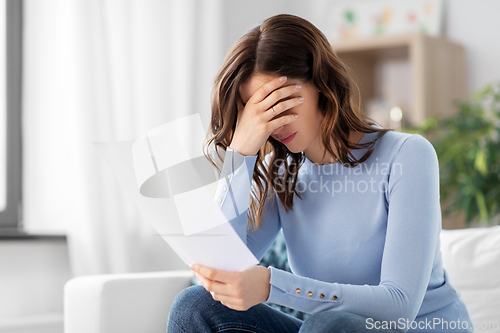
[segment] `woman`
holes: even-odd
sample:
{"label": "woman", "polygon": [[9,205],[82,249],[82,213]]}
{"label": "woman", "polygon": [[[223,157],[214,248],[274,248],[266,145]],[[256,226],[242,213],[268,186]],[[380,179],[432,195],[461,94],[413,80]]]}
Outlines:
{"label": "woman", "polygon": [[[226,272],[199,265],[191,265],[201,285],[187,288],[176,296],[169,317],[168,332],[414,332],[472,332],[472,325],[465,306],[448,280],[442,265],[439,244],[441,221],[437,156],[431,144],[423,137],[380,128],[356,110],[351,101],[352,89],[345,67],[332,51],[326,37],[308,21],[292,15],[276,15],[248,31],[229,52],[216,79],[212,99],[211,136],[207,143],[226,151],[221,179],[216,192],[215,200],[241,238],[258,259],[263,258],[281,228],[286,240],[290,266],[294,274],[271,267],[253,266],[238,272]],[[268,301],[313,314],[303,322],[261,303]],[[247,183],[253,180],[251,194]]]}

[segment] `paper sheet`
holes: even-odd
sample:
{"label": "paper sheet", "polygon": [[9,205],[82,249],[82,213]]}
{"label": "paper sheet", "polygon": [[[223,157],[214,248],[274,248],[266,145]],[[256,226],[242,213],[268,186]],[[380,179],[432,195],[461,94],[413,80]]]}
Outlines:
{"label": "paper sheet", "polygon": [[94,143],[113,171],[122,187],[131,197],[147,221],[151,223],[158,233],[172,248],[187,265],[196,263],[227,271],[236,271],[259,263],[256,258],[242,241],[218,206],[213,202],[213,194],[219,180],[215,168],[204,156],[202,147],[205,136],[200,116],[196,114],[178,119],[153,129],[135,141],[122,142]]}

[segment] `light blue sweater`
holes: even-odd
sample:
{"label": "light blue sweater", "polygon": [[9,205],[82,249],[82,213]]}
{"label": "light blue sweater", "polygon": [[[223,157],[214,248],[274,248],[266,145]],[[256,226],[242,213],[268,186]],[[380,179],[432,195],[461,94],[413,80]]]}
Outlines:
{"label": "light blue sweater", "polygon": [[[287,213],[275,193],[266,200],[262,226],[254,233],[247,225],[247,212],[251,179],[257,156],[244,156],[231,148],[227,149],[221,175],[214,199],[239,235],[259,261],[263,257],[282,227],[286,242],[291,273],[271,267],[271,289],[268,301],[312,314],[324,310],[346,311],[398,326],[392,327],[411,332],[437,317],[442,321],[461,321],[472,327],[466,308],[456,291],[450,284],[442,265],[439,237],[441,225],[438,160],[433,146],[421,135],[389,131],[377,141],[369,159],[354,168],[344,167],[338,163],[318,165],[306,158],[299,170],[297,188],[302,196],[302,200],[295,196],[293,209]],[[375,137],[378,133],[366,133],[359,143],[364,143]],[[362,149],[351,152],[357,158],[361,157],[368,149]],[[446,332],[441,325],[436,332]],[[424,331],[432,331],[428,325]]]}

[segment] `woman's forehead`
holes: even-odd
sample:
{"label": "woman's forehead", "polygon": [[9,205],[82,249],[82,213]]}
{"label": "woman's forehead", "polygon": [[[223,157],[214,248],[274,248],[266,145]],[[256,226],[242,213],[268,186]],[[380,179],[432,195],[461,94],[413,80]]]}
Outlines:
{"label": "woman's forehead", "polygon": [[[246,81],[240,85],[239,90],[240,95],[243,103],[246,103],[253,94],[263,85],[279,77],[278,75],[274,76],[263,74],[254,74]],[[288,78],[287,82],[282,86],[286,86],[294,84],[302,84],[304,83],[297,79]]]}

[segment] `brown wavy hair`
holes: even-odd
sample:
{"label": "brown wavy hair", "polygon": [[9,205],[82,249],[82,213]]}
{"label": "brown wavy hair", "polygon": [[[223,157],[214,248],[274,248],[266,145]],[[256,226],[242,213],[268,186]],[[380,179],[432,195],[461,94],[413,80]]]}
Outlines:
{"label": "brown wavy hair", "polygon": [[[359,91],[347,73],[345,65],[334,53],[327,39],[321,31],[308,21],[297,16],[286,14],[279,14],[271,17],[246,32],[228,52],[220,69],[216,76],[212,93],[211,120],[204,145],[204,154],[216,168],[220,170],[209,154],[205,152],[213,143],[217,155],[231,144],[237,121],[237,101],[240,85],[249,79],[253,74],[258,73],[274,76],[285,76],[313,84],[319,91],[319,108],[324,118],[321,125],[321,133],[322,141],[326,149],[323,156],[328,152],[346,167],[353,167],[366,160],[372,153],[375,142],[390,129],[371,127],[375,122],[364,115],[352,101],[353,86]],[[298,170],[305,159],[303,152],[293,153],[282,143],[270,136],[257,154],[257,159],[252,178],[252,190],[247,218],[254,229],[260,227],[266,198],[272,198],[275,192],[286,210],[293,209],[293,199],[295,193],[302,199],[296,188]],[[374,140],[363,144],[354,144],[349,141],[349,135],[351,131],[367,133],[380,132]],[[349,150],[367,148],[368,150],[361,158],[356,159]],[[264,157],[271,152],[269,163],[264,163]],[[330,146],[334,143],[337,153]]]}

